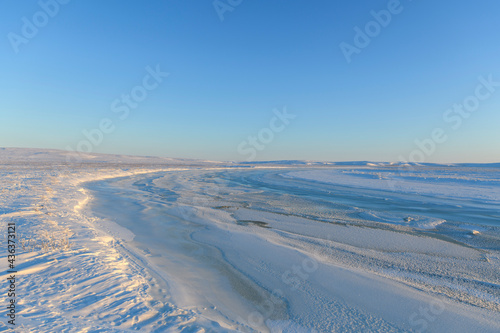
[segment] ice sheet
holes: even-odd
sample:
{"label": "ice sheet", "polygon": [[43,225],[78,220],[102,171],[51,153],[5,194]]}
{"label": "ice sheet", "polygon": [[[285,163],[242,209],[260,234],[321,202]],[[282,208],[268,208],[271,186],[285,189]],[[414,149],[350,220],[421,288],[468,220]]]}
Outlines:
{"label": "ice sheet", "polygon": [[[301,332],[364,331],[497,332],[500,328],[499,176],[498,168],[474,166],[421,166],[405,171],[396,166],[374,163],[332,165],[313,163],[256,164],[249,168],[214,163],[103,156],[90,156],[82,163],[67,166],[62,160],[62,152],[9,150],[6,159],[0,158],[2,229],[9,222],[16,221],[20,238],[34,240],[18,253],[20,308],[18,320],[27,331],[51,332],[63,330],[121,332],[128,330],[147,332]],[[1,265],[7,263],[2,249]],[[7,268],[0,266],[3,279]]]}

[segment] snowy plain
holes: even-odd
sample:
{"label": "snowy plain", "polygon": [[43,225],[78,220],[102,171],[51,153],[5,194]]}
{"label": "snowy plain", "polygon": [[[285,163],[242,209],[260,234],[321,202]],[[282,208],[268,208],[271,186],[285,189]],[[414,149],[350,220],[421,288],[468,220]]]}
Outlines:
{"label": "snowy plain", "polygon": [[[15,222],[18,244],[16,263],[18,271],[16,327],[19,332],[333,332],[359,331],[498,332],[500,327],[500,167],[496,165],[412,165],[369,163],[316,163],[299,161],[249,164],[146,157],[86,154],[76,163],[66,164],[67,153],[62,151],[6,148],[0,150],[1,207],[2,234],[6,236],[6,223]],[[3,281],[7,276],[7,251],[4,245],[1,250],[0,265]],[[5,319],[0,322],[0,330],[10,328]]]}

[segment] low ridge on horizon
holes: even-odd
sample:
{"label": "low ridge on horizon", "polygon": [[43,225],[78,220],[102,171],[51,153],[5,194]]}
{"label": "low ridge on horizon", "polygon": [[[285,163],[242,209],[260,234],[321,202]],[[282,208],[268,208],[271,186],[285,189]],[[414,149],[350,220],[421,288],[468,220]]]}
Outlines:
{"label": "low ridge on horizon", "polygon": [[[33,161],[38,160],[42,160],[45,158],[40,154],[45,154],[48,162],[50,158],[58,157],[60,162],[63,157],[66,161],[68,155],[77,154],[81,160],[99,162],[112,161],[111,158],[119,159],[129,159],[123,162],[162,162],[202,163],[225,164],[258,165],[266,164],[287,165],[311,165],[351,166],[397,166],[406,165],[439,166],[479,166],[500,167],[500,162],[494,163],[416,163],[400,161],[396,162],[372,161],[325,161],[303,160],[280,160],[258,161],[220,161],[199,159],[153,156],[130,155],[122,154],[100,153],[83,153],[57,149],[45,148],[8,147],[0,147],[0,161],[4,159],[12,161],[24,158],[28,158]],[[16,153],[29,152],[24,156]]]}

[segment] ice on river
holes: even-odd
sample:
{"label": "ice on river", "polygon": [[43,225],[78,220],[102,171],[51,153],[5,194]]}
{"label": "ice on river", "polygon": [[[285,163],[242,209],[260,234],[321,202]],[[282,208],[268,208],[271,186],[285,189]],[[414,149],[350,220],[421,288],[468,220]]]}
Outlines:
{"label": "ice on river", "polygon": [[[74,164],[66,165],[63,152],[9,149],[0,151],[2,233],[7,234],[6,223],[16,222],[18,283],[16,324],[25,329],[45,332],[64,331],[239,332],[423,331],[438,332],[497,332],[500,328],[500,168],[493,166],[410,166],[379,164],[258,163],[254,165],[171,159],[118,157],[94,154]],[[7,252],[4,247],[1,262],[2,278],[6,277]],[[5,319],[0,326],[9,327]]]}

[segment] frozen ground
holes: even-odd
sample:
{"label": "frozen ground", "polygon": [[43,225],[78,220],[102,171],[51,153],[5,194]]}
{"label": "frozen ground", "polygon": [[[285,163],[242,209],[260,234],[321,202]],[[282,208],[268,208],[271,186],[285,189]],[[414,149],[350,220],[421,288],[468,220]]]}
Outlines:
{"label": "frozen ground", "polygon": [[[1,205],[2,234],[7,236],[6,223],[16,221],[18,243],[18,315],[16,322],[20,331],[119,332],[128,330],[146,332],[304,332],[363,331],[498,332],[500,328],[500,170],[499,166],[406,166],[357,163],[330,164],[293,162],[283,163],[229,164],[201,161],[97,155],[86,156],[80,163],[65,166],[65,154],[57,151],[0,149]],[[0,269],[5,280],[7,261],[5,245],[1,250]],[[0,329],[9,327],[3,319]]]}

